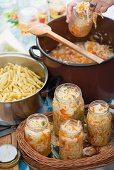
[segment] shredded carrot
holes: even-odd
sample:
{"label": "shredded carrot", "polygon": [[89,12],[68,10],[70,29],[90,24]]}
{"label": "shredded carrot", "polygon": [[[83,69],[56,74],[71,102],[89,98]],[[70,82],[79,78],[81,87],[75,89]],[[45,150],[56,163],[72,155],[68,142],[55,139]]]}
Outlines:
{"label": "shredded carrot", "polygon": [[94,42],[90,42],[90,43],[87,49],[89,52],[92,52],[94,47]]}
{"label": "shredded carrot", "polygon": [[96,29],[97,26],[97,18],[98,14],[94,12],[93,15],[93,22],[95,26]]}
{"label": "shredded carrot", "polygon": [[61,109],[60,111],[62,114],[66,114],[66,110],[65,109]]}
{"label": "shredded carrot", "polygon": [[64,119],[69,118],[72,117],[68,114],[67,113],[65,109],[61,109],[60,111],[61,113],[61,117],[66,118]]}

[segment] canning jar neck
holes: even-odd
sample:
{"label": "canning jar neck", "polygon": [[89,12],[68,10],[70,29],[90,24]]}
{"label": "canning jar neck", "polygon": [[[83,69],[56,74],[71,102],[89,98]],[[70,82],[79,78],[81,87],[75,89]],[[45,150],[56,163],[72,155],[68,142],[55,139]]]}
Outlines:
{"label": "canning jar neck", "polygon": [[96,115],[102,116],[106,115],[109,111],[109,106],[105,101],[99,100],[95,100],[97,101],[94,101],[89,104],[89,108],[88,109],[89,113]]}
{"label": "canning jar neck", "polygon": [[61,124],[60,129],[61,130],[65,132],[65,134],[72,135],[76,135],[80,134],[83,130],[82,126],[81,121],[72,119],[67,119],[69,120],[66,120]]}
{"label": "canning jar neck", "polygon": [[47,127],[49,123],[48,119],[45,115],[41,114],[32,114],[34,115],[30,115],[27,119],[26,124],[30,130],[35,131],[42,131],[47,128]]}
{"label": "canning jar neck", "polygon": [[[57,87],[54,94],[54,98],[58,101],[67,102],[74,100],[72,101],[79,101],[82,96],[82,93],[80,88],[76,85],[72,83],[64,83],[66,84],[62,84]],[[74,93],[72,94],[70,94],[70,90],[74,90]],[[66,95],[64,92],[65,89]]]}
{"label": "canning jar neck", "polygon": [[73,9],[73,14],[76,19],[77,17],[81,19],[85,19],[83,18],[91,20],[93,18],[93,14],[92,11],[87,10],[89,11],[87,12],[83,11],[79,12],[75,9],[77,8],[75,6]]}

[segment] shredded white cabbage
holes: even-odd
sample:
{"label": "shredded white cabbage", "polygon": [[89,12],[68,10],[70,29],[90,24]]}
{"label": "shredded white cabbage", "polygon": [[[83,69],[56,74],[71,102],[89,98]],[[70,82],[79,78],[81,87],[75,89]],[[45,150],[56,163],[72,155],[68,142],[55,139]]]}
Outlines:
{"label": "shredded white cabbage", "polygon": [[[88,58],[83,55],[80,54],[68,47],[64,45],[60,44],[59,44],[56,49],[55,49],[50,52],[50,56],[52,56],[52,57],[64,62],[70,63],[74,63],[83,64],[93,63],[95,61],[92,61],[92,60]],[[114,55],[112,48],[108,45],[102,45],[94,41],[87,41],[85,42],[79,42],[75,43],[75,44],[84,49],[92,53],[105,60],[109,58]]]}

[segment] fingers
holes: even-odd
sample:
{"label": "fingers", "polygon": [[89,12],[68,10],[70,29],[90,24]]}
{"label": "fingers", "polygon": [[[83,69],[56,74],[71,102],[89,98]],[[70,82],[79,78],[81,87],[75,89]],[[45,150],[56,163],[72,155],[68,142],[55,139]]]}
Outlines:
{"label": "fingers", "polygon": [[100,1],[101,0],[97,1],[99,0],[91,0],[89,1],[90,3],[90,10],[97,12],[100,12],[100,9],[102,5]]}
{"label": "fingers", "polygon": [[107,9],[113,5],[114,5],[114,1],[113,0],[109,0],[107,1],[104,3],[103,3],[101,8],[100,11],[101,12],[103,13],[107,11]]}
{"label": "fingers", "polygon": [[76,0],[73,1],[67,5],[67,15],[66,22],[69,23],[69,22],[73,8],[77,3]]}
{"label": "fingers", "polygon": [[101,11],[100,12],[102,5],[101,3],[98,3],[95,8],[95,12],[100,13]]}
{"label": "fingers", "polygon": [[100,12],[103,13],[107,11],[107,7],[101,7]]}
{"label": "fingers", "polygon": [[94,11],[98,13],[102,13],[106,12],[108,8],[112,5],[112,0],[107,0],[109,1],[103,0],[89,0],[90,4],[90,10]]}
{"label": "fingers", "polygon": [[89,0],[90,4],[90,10],[94,11],[96,6],[97,5],[96,0]]}
{"label": "fingers", "polygon": [[[90,10],[95,11],[97,13],[102,13],[106,12],[109,7],[114,4],[114,2],[111,1],[114,1],[114,0],[88,0],[90,3]],[[66,22],[69,23],[69,22],[73,8],[78,2],[78,0],[73,0],[72,2],[67,5],[67,15]]]}
{"label": "fingers", "polygon": [[69,4],[67,7],[67,15],[66,22],[69,23],[70,18],[73,8],[72,4]]}

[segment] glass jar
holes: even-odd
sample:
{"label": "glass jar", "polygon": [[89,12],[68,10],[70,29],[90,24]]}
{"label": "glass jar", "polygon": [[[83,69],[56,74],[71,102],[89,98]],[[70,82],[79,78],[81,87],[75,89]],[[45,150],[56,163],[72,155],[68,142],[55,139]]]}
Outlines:
{"label": "glass jar", "polygon": [[90,7],[89,2],[81,2],[77,4],[73,9],[69,23],[69,29],[72,34],[77,37],[85,37],[90,31],[92,27],[93,21],[93,13],[91,10],[90,12],[89,5]]}
{"label": "glass jar", "polygon": [[17,9],[17,0],[0,0],[0,22],[1,20],[0,32],[4,31],[5,26],[6,28],[10,28],[18,25]]}
{"label": "glass jar", "polygon": [[107,145],[110,140],[111,134],[111,113],[109,112],[109,108],[108,104],[104,101],[101,100],[97,100],[91,103],[90,104],[88,110],[87,118],[86,122],[87,120],[87,125],[89,140],[91,144],[91,145],[96,146],[102,146]]}
{"label": "glass jar", "polygon": [[84,134],[81,122],[78,119],[78,121],[76,120],[71,119],[67,120],[63,123],[61,124],[59,134],[59,141],[60,151],[60,155],[61,159],[77,159],[82,157],[83,153],[83,146]]}
{"label": "glass jar", "polygon": [[21,9],[25,7],[30,6],[29,4],[29,0],[17,0],[18,4],[18,9]]}
{"label": "glass jar", "polygon": [[50,17],[49,12],[49,8],[47,0],[30,0],[29,2],[30,6],[35,7],[37,9],[38,15],[38,21],[41,23],[45,23],[49,21]]}
{"label": "glass jar", "polygon": [[81,90],[80,89],[77,85],[69,83],[65,83],[57,87],[54,94],[53,105],[53,115],[54,131],[56,135],[58,135],[60,127],[60,124],[67,119],[71,118],[83,121],[84,111],[84,102],[82,96]]}
{"label": "glass jar", "polygon": [[21,31],[21,32],[23,35],[27,35],[25,32],[27,31],[29,24],[34,24],[38,22],[38,16],[37,9],[33,7],[25,7],[21,9],[20,9],[18,13],[19,27]]}
{"label": "glass jar", "polygon": [[45,156],[48,156],[50,154],[51,150],[51,129],[48,119],[45,115],[41,114],[34,114],[30,116],[27,119],[25,127],[25,137],[27,141],[31,146],[33,148],[41,154]]}
{"label": "glass jar", "polygon": [[66,10],[66,5],[64,1],[65,0],[58,0],[60,1],[56,0],[52,0],[54,1],[50,2],[50,6],[49,4],[50,8],[49,6],[50,10],[50,17],[53,19],[57,18],[65,14]]}

